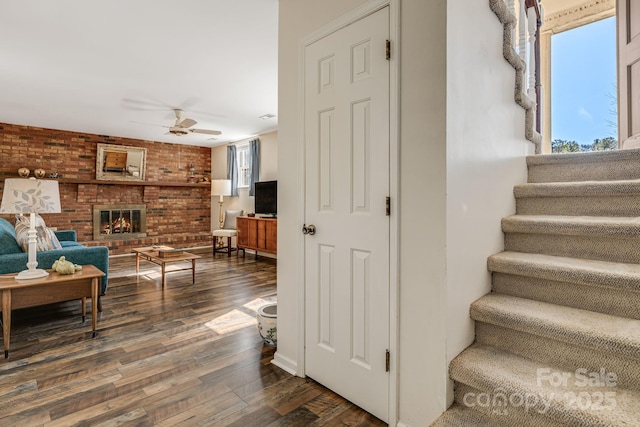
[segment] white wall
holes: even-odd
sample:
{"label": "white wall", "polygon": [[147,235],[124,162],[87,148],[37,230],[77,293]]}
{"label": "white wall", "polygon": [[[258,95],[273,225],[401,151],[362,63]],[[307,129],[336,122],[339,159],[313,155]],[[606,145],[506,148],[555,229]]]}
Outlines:
{"label": "white wall", "polygon": [[[490,10],[488,1],[448,0],[391,0],[400,10],[400,38],[393,40],[400,66],[399,135],[399,283],[397,381],[399,425],[428,426],[450,403],[452,387],[448,380],[448,362],[473,341],[473,325],[469,318],[469,303],[489,291],[489,275],[486,269],[486,257],[502,249],[501,218],[514,211],[513,185],[526,181],[524,155],[533,152],[533,146],[524,140],[524,112],[513,101],[514,70],[502,59],[502,26]],[[299,170],[301,141],[298,125],[298,57],[300,40],[350,10],[366,2],[361,0],[280,0],[279,70],[279,237],[278,272],[279,336],[276,363],[300,374],[303,314],[298,311],[303,284],[300,279],[303,264],[299,233],[302,199],[303,171]]]}
{"label": "white wall", "polygon": [[448,368],[446,362],[445,296],[446,262],[446,209],[446,36],[446,1],[405,0],[401,2],[400,73],[401,86],[400,101],[400,249],[399,366],[398,411],[400,423],[411,426],[425,426],[443,411],[447,403]]}
{"label": "white wall", "polygon": [[[260,181],[278,180],[278,131],[268,133],[259,135],[258,136],[235,142],[235,144],[239,144],[250,141],[257,138],[260,140],[260,154],[261,158],[260,169]],[[224,197],[223,210],[242,209],[246,213],[254,211],[254,197],[248,195],[248,188],[240,188],[238,197]],[[227,145],[212,147],[212,179],[226,179],[227,167]],[[219,197],[212,197],[211,212],[212,230],[219,229]]]}
{"label": "white wall", "polygon": [[487,256],[503,250],[503,235],[500,228],[501,218],[515,213],[514,185],[526,182],[525,155],[534,154],[534,145],[524,139],[524,111],[513,100],[515,72],[502,57],[502,27],[494,13],[489,9],[488,2],[470,2],[466,0],[449,0],[447,6],[448,13],[447,32],[447,229],[447,361],[451,360],[474,340],[474,328],[468,314],[470,303],[490,291],[490,275],[486,268]]}
{"label": "white wall", "polygon": [[[448,363],[474,340],[474,325],[469,316],[469,305],[490,290],[490,274],[486,269],[487,256],[503,250],[503,235],[500,228],[500,218],[515,213],[515,201],[512,195],[514,185],[526,182],[526,168],[524,156],[534,153],[534,145],[524,140],[524,111],[513,102],[515,71],[504,61],[502,53],[502,27],[486,2],[470,2],[463,0],[448,0],[447,57],[448,80],[447,85],[447,289],[447,359]],[[448,400],[452,399],[450,386]]]}

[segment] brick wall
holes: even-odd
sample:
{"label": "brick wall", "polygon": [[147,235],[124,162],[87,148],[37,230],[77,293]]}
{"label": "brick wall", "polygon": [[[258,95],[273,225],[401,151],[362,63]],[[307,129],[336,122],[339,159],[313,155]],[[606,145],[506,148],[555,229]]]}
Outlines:
{"label": "brick wall", "polygon": [[[110,254],[129,253],[132,247],[156,244],[165,244],[177,247],[188,247],[210,245],[210,225],[211,205],[210,188],[200,186],[163,186],[162,183],[188,182],[189,165],[194,164],[198,175],[211,175],[211,148],[181,145],[22,126],[0,123],[0,195],[7,177],[17,177],[17,171],[21,166],[31,169],[42,168],[47,173],[57,172],[63,179],[59,184],[62,210],[61,214],[43,214],[47,225],[60,229],[75,229],[82,244],[110,246]],[[97,143],[142,147],[147,148],[146,174],[145,185],[102,184],[95,182]],[[142,239],[93,241],[93,204],[147,204],[147,237]],[[65,183],[64,178],[86,180],[86,183]],[[1,215],[6,219],[12,220],[12,215]]]}

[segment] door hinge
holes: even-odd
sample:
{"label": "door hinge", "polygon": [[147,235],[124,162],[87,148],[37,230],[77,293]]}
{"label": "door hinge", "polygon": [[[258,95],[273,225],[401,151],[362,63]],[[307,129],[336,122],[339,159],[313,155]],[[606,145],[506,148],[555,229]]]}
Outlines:
{"label": "door hinge", "polygon": [[390,370],[390,352],[387,348],[385,356],[385,366],[386,372],[389,372]]}
{"label": "door hinge", "polygon": [[386,216],[390,216],[391,210],[391,206],[390,197],[387,196],[386,199]]}
{"label": "door hinge", "polygon": [[389,60],[391,59],[391,42],[390,40],[386,40],[386,59]]}

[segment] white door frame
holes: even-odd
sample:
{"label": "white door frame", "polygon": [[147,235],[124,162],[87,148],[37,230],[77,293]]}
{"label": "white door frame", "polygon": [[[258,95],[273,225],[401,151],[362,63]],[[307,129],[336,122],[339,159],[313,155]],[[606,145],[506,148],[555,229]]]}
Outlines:
{"label": "white door frame", "polygon": [[[390,258],[389,263],[389,343],[391,355],[390,362],[389,391],[389,425],[396,425],[398,416],[397,412],[398,406],[398,364],[399,338],[398,334],[399,292],[399,217],[398,213],[399,199],[399,68],[400,0],[371,0],[301,40],[299,44],[298,65],[298,140],[300,145],[298,166],[300,181],[298,185],[298,223],[300,230],[305,220],[305,186],[306,186],[304,109],[305,103],[304,91],[305,83],[305,48],[324,37],[385,7],[389,6],[391,50],[390,68],[389,125],[389,157],[390,161],[389,168],[390,179],[389,184],[391,203],[389,253]],[[305,297],[304,235],[300,232],[297,244],[299,251],[303,255],[297,267],[299,324],[297,342],[297,371],[299,375],[305,375]]]}

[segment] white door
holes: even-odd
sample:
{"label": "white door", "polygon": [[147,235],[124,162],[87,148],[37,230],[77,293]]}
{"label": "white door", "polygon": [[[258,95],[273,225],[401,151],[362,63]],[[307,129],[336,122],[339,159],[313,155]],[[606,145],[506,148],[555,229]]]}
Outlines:
{"label": "white door", "polygon": [[386,214],[386,198],[389,194],[389,62],[386,58],[386,42],[389,32],[388,6],[305,47],[305,109],[306,189],[305,214],[307,226],[315,225],[317,232],[305,236],[305,318],[306,374],[384,421],[388,420],[389,394],[389,375],[386,371],[385,360],[389,342],[389,218]]}
{"label": "white door", "polygon": [[[636,0],[617,0],[618,49],[618,85],[619,136],[619,140],[624,148],[640,148],[640,3]],[[631,137],[635,137],[627,143],[624,142]]]}

